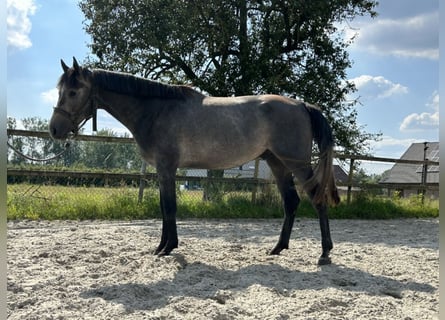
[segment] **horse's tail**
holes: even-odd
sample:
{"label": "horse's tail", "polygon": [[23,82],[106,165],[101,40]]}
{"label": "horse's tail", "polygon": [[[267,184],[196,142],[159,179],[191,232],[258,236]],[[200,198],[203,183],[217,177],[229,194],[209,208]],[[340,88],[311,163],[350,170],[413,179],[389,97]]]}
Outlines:
{"label": "horse's tail", "polygon": [[309,113],[313,134],[313,138],[317,144],[320,153],[319,157],[319,161],[314,171],[314,175],[305,183],[305,190],[315,190],[315,192],[313,200],[315,204],[327,203],[328,202],[335,205],[339,203],[340,199],[335,182],[333,171],[334,139],[333,140],[332,130],[327,120],[322,114],[320,109],[314,106],[305,104]]}

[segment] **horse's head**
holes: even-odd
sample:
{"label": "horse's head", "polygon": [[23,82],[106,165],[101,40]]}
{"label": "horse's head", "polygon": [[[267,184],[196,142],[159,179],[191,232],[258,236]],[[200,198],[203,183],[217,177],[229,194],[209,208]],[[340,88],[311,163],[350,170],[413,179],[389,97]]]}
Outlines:
{"label": "horse's head", "polygon": [[75,58],[73,58],[73,65],[70,69],[61,59],[62,68],[64,72],[60,78],[58,85],[59,95],[58,101],[49,124],[49,128],[51,136],[56,139],[66,139],[71,132],[76,134],[80,128],[86,121],[92,117],[95,119],[96,113],[96,108],[94,100],[92,81],[92,72],[86,68],[80,67]]}

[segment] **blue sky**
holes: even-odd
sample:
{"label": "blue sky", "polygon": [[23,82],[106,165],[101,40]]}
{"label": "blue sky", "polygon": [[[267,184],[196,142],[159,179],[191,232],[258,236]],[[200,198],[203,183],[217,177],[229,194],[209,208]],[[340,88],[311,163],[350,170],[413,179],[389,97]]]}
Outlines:
{"label": "blue sky", "polygon": [[[348,74],[349,80],[356,84],[358,91],[350,99],[361,98],[358,107],[358,121],[369,132],[382,132],[382,141],[371,142],[372,152],[375,156],[399,158],[412,142],[439,141],[439,0],[381,0],[377,10],[379,15],[375,20],[367,17],[354,20],[345,30],[345,37],[357,36],[348,51],[354,63]],[[50,118],[57,96],[55,84],[62,71],[59,62],[62,57],[70,65],[74,55],[80,62],[88,55],[90,39],[83,29],[83,16],[75,0],[7,0],[7,115],[19,119],[36,116]],[[125,132],[124,128],[104,112],[99,112],[98,128],[112,128],[117,132]],[[364,168],[370,173],[378,173],[391,167],[387,164],[364,164]],[[85,129],[91,130],[88,124]]]}

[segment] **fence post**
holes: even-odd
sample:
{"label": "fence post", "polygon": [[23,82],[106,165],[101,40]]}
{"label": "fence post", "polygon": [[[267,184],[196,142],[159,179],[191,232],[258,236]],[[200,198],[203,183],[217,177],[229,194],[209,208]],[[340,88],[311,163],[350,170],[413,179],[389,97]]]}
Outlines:
{"label": "fence post", "polygon": [[[253,178],[257,181],[258,181],[259,169],[259,158],[257,158],[256,160],[255,158],[254,173]],[[255,203],[257,199],[258,184],[254,184],[252,192],[252,197],[251,199],[252,203]]]}
{"label": "fence post", "polygon": [[138,202],[139,203],[141,203],[143,199],[143,195],[145,186],[145,178],[141,175],[144,175],[146,172],[146,163],[143,159],[142,161],[141,170],[140,169],[141,176],[139,185]]}
{"label": "fence post", "polygon": [[351,200],[352,186],[353,173],[354,163],[354,159],[351,159],[350,164],[348,179],[347,194],[347,204],[350,204]]}
{"label": "fence post", "polygon": [[423,156],[423,160],[424,162],[422,166],[422,171],[421,180],[422,188],[423,188],[421,192],[421,203],[424,204],[425,195],[426,191],[427,175],[427,170],[428,172],[426,160],[426,153],[428,149],[428,142],[424,142]]}

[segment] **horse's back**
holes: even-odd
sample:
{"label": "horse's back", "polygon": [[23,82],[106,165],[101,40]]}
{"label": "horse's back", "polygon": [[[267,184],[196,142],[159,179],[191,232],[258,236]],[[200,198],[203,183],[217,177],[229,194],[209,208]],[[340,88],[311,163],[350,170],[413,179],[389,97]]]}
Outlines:
{"label": "horse's back", "polygon": [[294,99],[277,95],[253,95],[251,96],[223,97],[207,97],[202,100],[201,110],[198,109],[197,112],[204,114],[207,119],[213,117],[223,120],[225,116],[231,119],[237,118],[243,121],[249,121],[246,119],[254,119],[260,122],[259,125],[267,125],[271,122],[272,126],[283,124],[285,122],[291,124],[299,123],[310,120],[306,108],[304,102]]}
{"label": "horse's back", "polygon": [[276,95],[260,95],[256,96],[244,96],[223,98],[215,97],[206,97],[202,102],[202,106],[196,108],[193,117],[196,130],[201,132],[201,139],[213,141],[214,150],[225,150],[227,156],[232,153],[254,153],[255,157],[268,150],[291,157],[310,153],[312,142],[312,134],[310,118],[305,105],[302,101]]}
{"label": "horse's back", "polygon": [[249,108],[251,107],[256,108],[268,105],[274,106],[279,108],[286,107],[293,107],[305,104],[302,101],[278,95],[270,94],[264,95],[251,95],[245,96],[223,97],[214,97],[208,96],[201,100],[204,107],[216,108],[220,107],[237,108]]}

